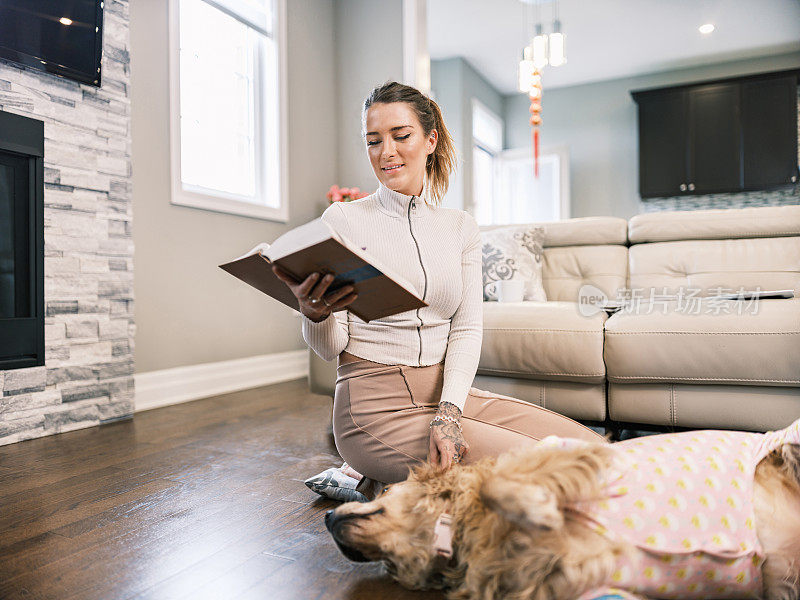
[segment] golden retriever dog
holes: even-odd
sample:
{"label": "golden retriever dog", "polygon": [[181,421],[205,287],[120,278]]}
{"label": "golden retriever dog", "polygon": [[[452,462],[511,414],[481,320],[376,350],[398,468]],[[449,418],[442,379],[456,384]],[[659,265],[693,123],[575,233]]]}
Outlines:
{"label": "golden retriever dog", "polygon": [[[617,597],[666,598],[759,598],[793,600],[800,598],[800,475],[800,419],[790,428],[766,434],[706,431],[647,436],[613,444],[582,442],[549,437],[538,444],[442,472],[426,464],[413,470],[406,481],[390,485],[374,501],[346,503],[326,514],[325,523],[341,551],[352,561],[383,561],[390,575],[409,589],[444,589],[449,599],[562,600],[597,597],[611,587],[627,590]],[[760,447],[751,469],[736,454]],[[671,535],[685,545],[678,551],[670,545]],[[711,455],[699,453],[706,435]],[[661,541],[669,550],[646,547]],[[737,542],[732,531],[741,533],[746,541]],[[679,515],[686,515],[684,533]]]}

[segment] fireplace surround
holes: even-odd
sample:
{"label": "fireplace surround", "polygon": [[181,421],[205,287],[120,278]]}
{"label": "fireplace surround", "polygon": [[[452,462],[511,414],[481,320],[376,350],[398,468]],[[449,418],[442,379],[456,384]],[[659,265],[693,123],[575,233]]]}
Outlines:
{"label": "fireplace surround", "polygon": [[44,365],[44,206],[43,199],[44,177],[44,122],[0,110],[0,371]]}
{"label": "fireplace surround", "polygon": [[[43,173],[43,209],[33,216],[43,222],[43,289],[44,353],[32,367],[0,368],[0,446],[131,418],[134,411],[134,265],[132,191],[129,25],[129,0],[105,0],[102,62],[103,86],[98,88],[0,59],[0,112],[43,122],[44,154],[39,150]],[[36,157],[36,152],[25,152],[12,148],[14,154]],[[40,172],[30,180],[42,181]],[[41,262],[35,274],[41,277]]]}

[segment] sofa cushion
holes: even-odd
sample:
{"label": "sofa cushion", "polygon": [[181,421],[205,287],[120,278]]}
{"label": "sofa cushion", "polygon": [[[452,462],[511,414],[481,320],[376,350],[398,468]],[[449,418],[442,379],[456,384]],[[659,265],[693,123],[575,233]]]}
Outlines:
{"label": "sofa cushion", "polygon": [[790,289],[800,292],[800,236],[794,237],[753,238],[714,240],[694,240],[639,244],[632,246],[629,251],[630,288],[648,296],[651,289],[660,292],[673,293],[681,288],[688,290],[699,290],[697,294],[703,296],[719,294],[718,287],[734,292],[743,287],[748,290],[759,288],[763,290]]}
{"label": "sofa cushion", "polygon": [[800,235],[800,205],[768,207],[753,207],[738,209],[727,209],[646,213],[632,217],[628,225],[628,237],[632,244],[651,242],[698,239],[720,239],[766,237],[795,236]]}
{"label": "sofa cushion", "polygon": [[[544,248],[555,247],[589,245],[604,245],[608,244],[627,245],[627,235],[628,223],[624,218],[615,217],[597,216],[595,217],[582,217],[555,221],[527,224],[531,226],[541,226],[544,230]],[[479,228],[484,231],[510,226],[509,225],[483,225]]]}
{"label": "sofa cushion", "polygon": [[526,378],[504,375],[498,376],[484,375],[479,372],[474,379],[473,386],[485,390],[519,399],[567,416],[574,419],[596,421],[603,421],[606,417],[606,391],[604,383],[588,383],[569,381],[558,381]]}
{"label": "sofa cushion", "polygon": [[604,381],[605,369],[602,356],[603,342],[603,324],[607,315],[603,312],[586,317],[579,312],[577,302],[530,302],[506,303],[484,302],[484,321],[483,340],[478,373],[489,375],[505,375],[524,378],[598,383]]}
{"label": "sofa cushion", "polygon": [[614,421],[695,428],[717,428],[762,431],[781,429],[788,426],[800,416],[800,387],[784,387],[749,385],[703,384],[692,383],[683,384],[659,382],[626,384],[610,383],[608,387],[608,415]]}
{"label": "sofa cushion", "polygon": [[543,285],[548,300],[571,302],[579,302],[581,287],[588,285],[598,288],[610,298],[616,298],[619,291],[624,289],[626,285],[628,262],[628,247],[613,245],[544,248]]}
{"label": "sofa cushion", "polygon": [[711,298],[695,298],[689,304],[672,301],[634,305],[630,311],[620,311],[606,320],[604,357],[609,381],[621,382],[727,383],[745,385],[791,386],[800,384],[800,299],[763,299],[756,301],[727,301]]}

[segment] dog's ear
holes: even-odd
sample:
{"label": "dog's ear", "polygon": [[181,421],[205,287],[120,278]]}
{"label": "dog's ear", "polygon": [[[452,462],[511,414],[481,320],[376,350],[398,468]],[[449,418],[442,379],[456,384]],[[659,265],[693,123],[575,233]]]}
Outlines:
{"label": "dog's ear", "polygon": [[488,479],[481,488],[480,495],[485,506],[512,522],[526,528],[559,529],[564,525],[564,517],[558,505],[555,494],[543,487],[538,485],[510,480],[501,476],[495,476]]}
{"label": "dog's ear", "polygon": [[783,460],[785,470],[788,475],[793,478],[796,483],[800,486],[800,445],[794,444],[784,444],[781,448],[781,456]]}
{"label": "dog's ear", "polygon": [[436,497],[446,500],[450,500],[453,495],[454,480],[458,477],[459,470],[462,466],[454,466],[444,472],[427,462],[410,469],[407,481],[418,483],[425,487],[425,493],[427,497]]}
{"label": "dog's ear", "polygon": [[409,472],[406,480],[423,483],[436,477],[439,473],[435,467],[426,461],[419,464],[409,467]]}

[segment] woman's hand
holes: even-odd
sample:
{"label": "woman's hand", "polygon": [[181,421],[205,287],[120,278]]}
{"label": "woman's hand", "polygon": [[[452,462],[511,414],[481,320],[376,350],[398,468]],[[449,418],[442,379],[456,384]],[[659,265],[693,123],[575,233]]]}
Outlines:
{"label": "woman's hand", "polygon": [[290,275],[276,265],[272,265],[272,269],[278,278],[284,281],[298,300],[300,312],[314,322],[319,322],[327,318],[332,312],[341,310],[354,301],[357,296],[352,285],[347,285],[327,294],[326,290],[334,279],[334,275],[328,274],[319,280],[320,272],[310,273],[303,282],[298,282]]}
{"label": "woman's hand", "polygon": [[432,421],[429,443],[429,449],[428,462],[444,470],[461,461],[469,449],[469,445],[464,438],[459,426],[449,420],[437,420],[438,415],[451,417],[460,422],[461,412],[459,408],[450,402],[440,402],[436,415]]}

